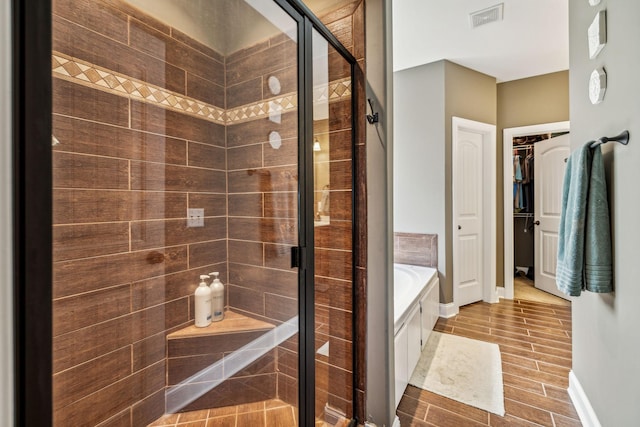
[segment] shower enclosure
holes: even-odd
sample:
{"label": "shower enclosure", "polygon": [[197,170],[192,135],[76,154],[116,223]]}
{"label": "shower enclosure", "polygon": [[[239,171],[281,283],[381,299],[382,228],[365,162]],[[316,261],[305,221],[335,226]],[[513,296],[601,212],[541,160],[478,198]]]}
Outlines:
{"label": "shower enclosure", "polygon": [[[52,322],[50,354],[52,367],[52,417],[54,426],[119,426],[174,425],[189,421],[207,425],[322,425],[354,416],[353,250],[354,210],[354,58],[302,2],[295,0],[54,0],[51,5],[51,138],[51,182],[45,175],[52,207]],[[194,326],[194,292],[201,274],[219,273],[225,287],[225,319],[202,329]]]}

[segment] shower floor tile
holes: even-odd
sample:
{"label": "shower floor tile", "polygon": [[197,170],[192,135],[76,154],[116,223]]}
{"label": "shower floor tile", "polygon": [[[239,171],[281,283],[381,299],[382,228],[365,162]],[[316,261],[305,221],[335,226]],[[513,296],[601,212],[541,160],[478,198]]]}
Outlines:
{"label": "shower floor tile", "polygon": [[[297,423],[297,409],[290,405],[278,399],[274,399],[266,401],[234,406],[164,415],[159,419],[148,425],[148,427],[260,427],[295,427]],[[316,427],[346,427],[347,421],[343,420],[333,426],[322,421],[316,421]]]}

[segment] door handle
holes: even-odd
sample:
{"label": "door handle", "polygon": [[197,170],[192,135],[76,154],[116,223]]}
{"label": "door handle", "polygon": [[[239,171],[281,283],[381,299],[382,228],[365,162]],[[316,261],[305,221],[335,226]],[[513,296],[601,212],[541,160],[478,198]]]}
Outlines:
{"label": "door handle", "polygon": [[461,230],[463,228],[459,225],[457,226],[458,230]]}
{"label": "door handle", "polygon": [[302,268],[303,259],[302,252],[302,248],[300,247],[291,247],[291,268],[296,268],[294,267]]}
{"label": "door handle", "polygon": [[533,224],[537,226],[538,225],[540,225],[540,221],[538,220],[533,223]]}

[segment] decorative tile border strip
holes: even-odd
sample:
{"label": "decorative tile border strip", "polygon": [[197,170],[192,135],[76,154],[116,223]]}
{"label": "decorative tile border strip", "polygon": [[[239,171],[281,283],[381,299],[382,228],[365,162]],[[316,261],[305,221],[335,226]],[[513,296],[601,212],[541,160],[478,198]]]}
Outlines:
{"label": "decorative tile border strip", "polygon": [[209,120],[221,124],[226,124],[226,113],[224,109],[176,93],[159,87],[89,63],[55,52],[52,56],[52,70],[54,75],[73,80],[78,80],[99,89],[108,91],[161,106]]}
{"label": "decorative tile border strip", "polygon": [[233,124],[256,119],[268,117],[272,114],[284,113],[297,109],[297,93],[292,93],[280,97],[264,100],[254,103],[232,109],[226,111],[226,124]]}
{"label": "decorative tile border strip", "polygon": [[326,101],[333,102],[341,99],[350,97],[352,92],[351,82],[351,78],[346,78],[334,81],[327,85],[323,85],[315,87],[313,93],[314,102]]}
{"label": "decorative tile border strip", "polygon": [[[269,117],[274,114],[286,113],[297,109],[297,93],[291,93],[227,110],[127,76],[55,51],[52,55],[52,73],[58,77],[93,87],[97,89],[129,97],[191,115],[213,122],[224,125],[234,124],[257,119]],[[334,102],[351,96],[352,90],[351,81],[348,77],[313,89],[314,102]]]}

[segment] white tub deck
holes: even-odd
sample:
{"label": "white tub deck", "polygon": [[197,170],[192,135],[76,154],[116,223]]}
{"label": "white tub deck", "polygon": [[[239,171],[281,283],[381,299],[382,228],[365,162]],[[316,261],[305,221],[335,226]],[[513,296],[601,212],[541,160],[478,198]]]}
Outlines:
{"label": "white tub deck", "polygon": [[433,280],[437,279],[437,270],[433,268],[413,265],[401,264],[394,264],[394,334],[402,326],[411,309],[419,300]]}

